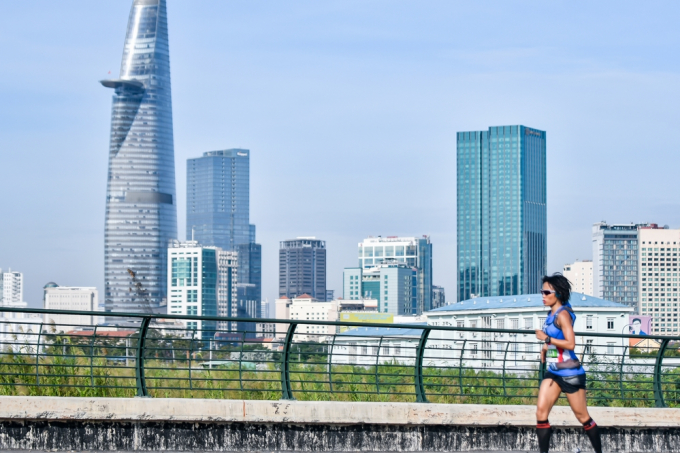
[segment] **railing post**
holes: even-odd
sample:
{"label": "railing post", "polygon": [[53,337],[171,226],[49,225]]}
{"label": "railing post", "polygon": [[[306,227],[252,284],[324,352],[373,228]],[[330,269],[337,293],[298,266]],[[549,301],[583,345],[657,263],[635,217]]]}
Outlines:
{"label": "railing post", "polygon": [[663,339],[659,348],[654,368],[653,382],[655,405],[656,407],[661,408],[666,407],[666,405],[663,396],[663,391],[661,382],[662,372],[662,367],[663,357],[669,343],[669,339]]}
{"label": "railing post", "polygon": [[94,383],[93,366],[93,362],[95,347],[96,336],[97,330],[98,325],[95,325],[94,328],[91,344],[90,351],[90,369],[91,385],[94,389],[95,384]]}
{"label": "railing post", "polygon": [[281,379],[282,399],[287,400],[294,400],[290,379],[290,365],[289,361],[290,353],[290,349],[297,325],[296,323],[291,323],[288,328],[283,347],[281,369]]}
{"label": "railing post", "polygon": [[419,342],[416,350],[415,377],[414,375],[415,380],[416,402],[428,403],[423,381],[423,372],[422,367],[426,343],[431,330],[428,328],[424,328],[421,334]]}
{"label": "railing post", "polygon": [[36,386],[40,386],[39,362],[40,350],[40,341],[42,333],[43,325],[43,323],[41,323],[39,329],[39,331],[36,346]]}
{"label": "railing post", "polygon": [[137,395],[139,397],[144,397],[148,396],[144,371],[144,365],[145,341],[151,318],[149,317],[143,317],[139,330],[139,336],[137,346],[135,370],[136,377]]}
{"label": "railing post", "polygon": [[625,355],[629,347],[627,345],[625,348],[624,346],[623,354],[621,358],[621,361],[619,373],[619,385],[621,397],[622,400],[623,398],[624,400],[625,396],[623,381],[623,374],[625,358]]}

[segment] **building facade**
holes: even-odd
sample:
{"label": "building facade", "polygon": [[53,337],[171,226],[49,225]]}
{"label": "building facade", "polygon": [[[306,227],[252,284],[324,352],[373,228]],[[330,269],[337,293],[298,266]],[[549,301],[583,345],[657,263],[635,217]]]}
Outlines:
{"label": "building facade", "polygon": [[618,302],[623,303],[637,310],[640,302],[638,290],[639,276],[638,268],[639,256],[639,247],[638,232],[640,228],[654,227],[654,224],[608,224],[604,221],[593,224],[592,231],[593,259],[593,291],[595,296]]}
{"label": "building facade", "polygon": [[[541,348],[544,344],[537,340],[534,331],[541,328],[548,314],[539,294],[480,298],[454,303],[428,312],[426,325],[434,327],[429,334],[423,360],[423,365],[444,368],[461,366],[478,369],[486,368],[498,372],[505,369],[521,372],[535,372]],[[415,363],[418,342],[423,330],[391,327],[358,327],[345,331],[336,337],[333,343],[332,363],[350,363],[360,365],[369,365],[377,363],[397,363],[403,365],[411,365]],[[571,303],[577,316],[574,329],[577,333],[575,351],[581,360],[594,355],[600,363],[607,361],[607,356],[621,356],[628,352],[628,342],[622,343],[620,338],[590,337],[578,333],[604,333],[619,334],[627,327],[632,309],[626,305],[572,292]],[[447,327],[527,330],[526,334],[501,332],[449,331],[436,330],[436,327]]]}
{"label": "building facade", "polygon": [[651,316],[651,333],[657,335],[671,335],[675,336],[679,335],[678,316],[679,282],[678,255],[680,248],[680,229],[659,228],[652,223],[649,227],[642,227],[638,230],[639,258],[638,267],[640,275],[638,289],[640,297],[638,313],[644,316]]}
{"label": "building facade", "polygon": [[250,151],[246,149],[229,149],[206,152],[200,157],[187,160],[187,240],[195,240],[205,246],[214,246],[226,251],[237,251],[239,255],[238,284],[254,284],[257,298],[261,299],[262,277],[261,272],[262,266],[261,245],[256,243],[256,226],[249,223],[249,163]]}
{"label": "building facade", "polygon": [[[174,241],[168,250],[168,285],[169,291],[168,314],[192,316],[213,316],[232,317],[237,315],[236,297],[237,255],[233,252],[226,252],[216,247],[204,247],[193,241],[182,242]],[[217,330],[234,330],[236,326],[225,322],[219,324],[213,321],[187,320],[184,324],[188,330],[199,331],[202,339],[213,339]]]}
{"label": "building facade", "polygon": [[[295,320],[299,322],[296,328],[296,341],[303,341],[325,342],[327,338],[335,334],[336,330],[336,326],[324,326],[320,325],[304,324],[305,320],[322,321],[338,321],[338,301],[319,301],[306,294],[304,294],[292,299],[284,296],[275,301],[276,319],[284,320]],[[278,323],[274,325],[276,338],[281,339],[285,337],[288,328],[288,324]]]}
{"label": "building facade", "polygon": [[399,237],[395,236],[381,237],[370,237],[358,244],[359,268],[369,269],[381,264],[386,260],[404,264],[417,270],[417,295],[415,313],[419,314],[432,308],[433,291],[432,286],[432,246],[429,236],[419,237]]}
{"label": "building facade", "polygon": [[375,299],[378,301],[378,312],[383,313],[389,313],[395,315],[418,315],[418,269],[392,259],[388,259],[370,268],[345,268],[343,276],[343,299],[350,300]]}
{"label": "building facade", "polygon": [[497,296],[539,292],[541,279],[546,272],[547,241],[546,198],[546,132],[522,126],[500,126],[484,131],[461,132],[457,133],[457,212],[458,302],[476,296]]}
{"label": "building facade", "polygon": [[24,307],[27,305],[23,299],[23,274],[9,269],[6,272],[0,269],[0,306],[5,306]]}
{"label": "building facade", "polygon": [[225,250],[236,250],[237,245],[250,243],[249,204],[249,149],[228,149],[206,152],[200,157],[187,160],[187,240],[195,240],[204,245],[213,245]]}
{"label": "building facade", "polygon": [[101,81],[103,86],[114,89],[109,154],[105,226],[105,275],[104,306],[106,311],[145,312],[160,312],[167,296],[167,249],[169,241],[177,238],[174,150],[166,0],[134,0],[128,23],[119,78]]}
{"label": "building facade", "polygon": [[593,284],[593,264],[592,260],[584,260],[568,264],[563,267],[563,275],[571,282],[573,291],[587,295],[592,296],[594,295]]}
{"label": "building facade", "polygon": [[279,259],[279,296],[293,299],[304,294],[310,295],[314,300],[326,301],[326,254],[325,241],[319,240],[314,237],[299,237],[297,238],[280,242]]}
{"label": "building facade", "polygon": [[[43,308],[51,310],[73,310],[94,312],[99,310],[99,302],[97,289],[93,287],[61,287],[50,281],[44,288],[44,293]],[[43,317],[44,322],[53,326],[56,332],[67,332],[92,326],[97,325],[100,321],[98,316],[88,315],[69,315],[45,314]]]}

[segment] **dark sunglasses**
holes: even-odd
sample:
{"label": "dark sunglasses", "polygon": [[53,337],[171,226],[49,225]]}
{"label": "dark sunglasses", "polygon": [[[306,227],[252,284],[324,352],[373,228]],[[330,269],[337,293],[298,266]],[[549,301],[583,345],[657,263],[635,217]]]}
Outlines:
{"label": "dark sunglasses", "polygon": [[555,291],[547,290],[541,290],[540,293],[545,296],[549,296],[551,294],[555,293]]}

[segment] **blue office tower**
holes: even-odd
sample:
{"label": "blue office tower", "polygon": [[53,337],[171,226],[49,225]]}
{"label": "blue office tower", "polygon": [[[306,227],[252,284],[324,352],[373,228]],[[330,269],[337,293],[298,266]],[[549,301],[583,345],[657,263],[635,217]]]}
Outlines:
{"label": "blue office tower", "polygon": [[249,243],[251,239],[251,229],[249,222],[249,151],[244,149],[230,149],[206,152],[199,158],[187,159],[187,240],[195,240],[204,246],[211,245],[233,252],[239,244]]}
{"label": "blue office tower", "polygon": [[537,293],[541,286],[541,278],[546,272],[547,238],[546,207],[546,132],[521,126],[498,126],[485,131],[459,132],[457,136],[457,214],[458,302],[475,297],[512,295]]}
{"label": "blue office tower", "polygon": [[101,81],[103,86],[114,89],[109,154],[105,231],[105,290],[104,305],[106,311],[160,311],[162,303],[166,298],[167,274],[167,249],[169,241],[177,238],[174,154],[168,34],[166,0],[134,0],[129,18],[119,78]]}
{"label": "blue office tower", "polygon": [[228,149],[224,150],[206,152],[200,157],[187,160],[187,239],[192,239],[204,246],[217,246],[225,251],[238,251],[238,283],[256,285],[248,291],[249,298],[261,300],[261,245],[256,243],[255,226],[249,223],[249,149]]}

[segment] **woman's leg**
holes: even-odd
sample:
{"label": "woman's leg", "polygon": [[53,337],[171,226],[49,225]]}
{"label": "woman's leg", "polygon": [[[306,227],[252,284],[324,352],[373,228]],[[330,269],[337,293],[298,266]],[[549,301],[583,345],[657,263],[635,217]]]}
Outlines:
{"label": "woman's leg", "polygon": [[537,426],[536,430],[539,444],[539,451],[542,453],[547,453],[549,449],[551,433],[551,428],[548,419],[550,411],[559,397],[561,390],[559,386],[551,378],[547,378],[542,381],[539,391],[536,414],[537,420]]}
{"label": "woman's leg", "polygon": [[589,438],[596,453],[602,453],[601,440],[599,429],[597,425],[589,415],[587,408],[586,397],[586,392],[583,388],[574,393],[567,394],[567,398],[571,408],[577,419],[582,423],[586,433]]}

